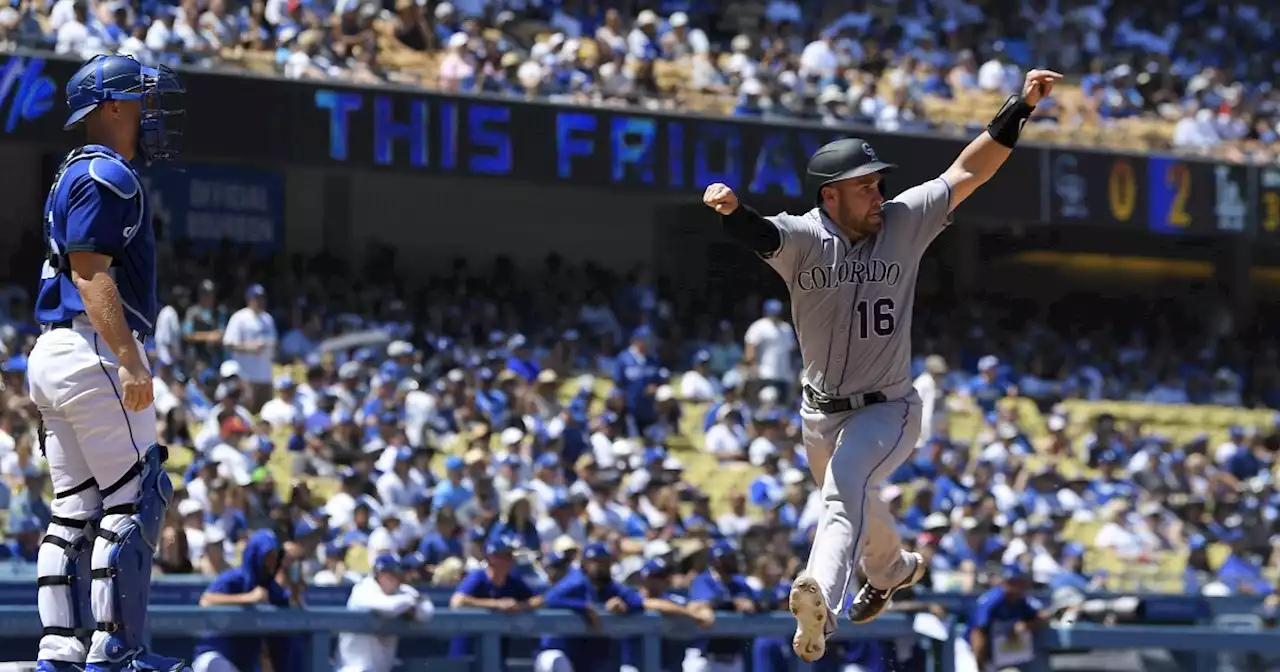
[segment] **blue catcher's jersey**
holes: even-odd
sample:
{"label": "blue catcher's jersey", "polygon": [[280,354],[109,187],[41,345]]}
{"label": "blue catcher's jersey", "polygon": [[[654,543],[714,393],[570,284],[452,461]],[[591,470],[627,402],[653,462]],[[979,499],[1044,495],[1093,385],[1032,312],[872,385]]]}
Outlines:
{"label": "blue catcher's jersey", "polygon": [[118,288],[129,328],[142,334],[152,334],[157,313],[156,276],[156,244],[149,207],[137,172],[122,156],[103,146],[89,145],[72,151],[62,163],[46,201],[44,230],[47,258],[41,273],[35,315],[38,322],[44,324],[66,322],[84,313],[83,302],[71,276],[69,254],[78,251],[97,252],[113,258],[111,273]]}

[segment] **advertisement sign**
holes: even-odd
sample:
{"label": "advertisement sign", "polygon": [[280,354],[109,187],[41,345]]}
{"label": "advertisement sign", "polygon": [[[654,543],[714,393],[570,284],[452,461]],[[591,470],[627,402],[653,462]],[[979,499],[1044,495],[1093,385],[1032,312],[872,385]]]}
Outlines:
{"label": "advertisement sign", "polygon": [[[189,123],[184,150],[191,159],[270,166],[305,165],[505,179],[612,189],[663,190],[693,196],[711,182],[726,182],[744,196],[805,207],[814,197],[803,189],[807,158],[826,141],[855,135],[869,140],[882,158],[901,167],[887,180],[891,194],[936,177],[959,155],[965,140],[927,136],[878,134],[863,128],[837,128],[796,122],[743,120],[617,109],[564,106],[507,98],[453,95],[401,87],[359,87],[195,70],[180,72],[188,93],[183,97]],[[1280,239],[1280,175],[1271,170],[1179,158],[1020,146],[995,177],[961,206],[963,218],[1013,224],[1086,225],[1151,231],[1163,235],[1258,235]],[[201,177],[202,167],[186,178],[159,178],[170,209],[180,210],[184,229],[194,241],[223,234],[260,246],[278,245],[279,178],[265,172],[244,179]],[[12,54],[0,61],[0,135],[68,147],[77,137],[61,130],[66,111],[61,98],[62,85],[79,63]],[[249,200],[245,210],[226,205],[241,196]]]}
{"label": "advertisement sign", "polygon": [[216,246],[224,241],[248,247],[257,252],[271,252],[281,248],[283,241],[284,204],[283,180],[279,174],[267,171],[208,165],[185,165],[179,168],[159,167],[145,171],[143,179],[153,211],[174,240],[185,240],[198,248]]}

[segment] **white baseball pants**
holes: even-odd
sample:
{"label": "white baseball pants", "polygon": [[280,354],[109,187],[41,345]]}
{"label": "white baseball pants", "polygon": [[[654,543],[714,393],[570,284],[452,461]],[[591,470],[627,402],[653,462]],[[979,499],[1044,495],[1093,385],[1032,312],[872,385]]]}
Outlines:
{"label": "white baseball pants", "polygon": [[[44,425],[44,447],[53,487],[52,520],[38,556],[38,575],[48,582],[66,574],[69,553],[62,545],[88,551],[85,526],[102,517],[103,509],[136,502],[140,481],[132,470],[150,446],[158,441],[154,406],[137,413],[126,411],[122,403],[117,359],[84,317],[71,328],[52,329],[38,338],[28,360],[30,396],[39,409]],[[92,627],[80,622],[72,585],[41,585],[38,594],[39,613],[46,628]],[[83,663],[89,653],[83,642],[73,637],[48,633],[41,638],[39,659]],[[110,614],[113,610],[111,591],[98,589],[96,580],[91,599],[94,614]],[[104,566],[109,547],[105,539],[99,539],[92,550]],[[107,633],[95,631],[90,651],[104,647]],[[87,561],[89,552],[82,552],[82,561]],[[49,537],[61,540],[50,544]]]}
{"label": "white baseball pants", "polygon": [[[830,610],[835,614],[841,613],[856,575],[854,569],[860,565],[869,582],[877,588],[891,588],[906,579],[912,570],[911,562],[902,548],[895,521],[880,494],[883,484],[894,471],[911,456],[920,431],[921,405],[918,395],[912,389],[905,397],[837,414],[820,414],[806,405],[801,408],[805,449],[816,478],[821,474],[825,509],[820,519],[806,571],[817,583]],[[828,630],[833,629],[836,619],[828,619]],[[826,464],[825,471],[816,466]]]}

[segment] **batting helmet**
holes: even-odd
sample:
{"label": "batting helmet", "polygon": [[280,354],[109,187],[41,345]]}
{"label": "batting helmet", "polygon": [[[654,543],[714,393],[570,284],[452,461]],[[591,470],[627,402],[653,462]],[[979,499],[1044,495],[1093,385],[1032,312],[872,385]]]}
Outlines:
{"label": "batting helmet", "polygon": [[810,158],[806,170],[806,190],[816,203],[821,203],[821,189],[828,184],[877,172],[889,173],[896,169],[896,165],[880,161],[871,145],[865,140],[858,138],[848,138],[834,141],[823,146]]}

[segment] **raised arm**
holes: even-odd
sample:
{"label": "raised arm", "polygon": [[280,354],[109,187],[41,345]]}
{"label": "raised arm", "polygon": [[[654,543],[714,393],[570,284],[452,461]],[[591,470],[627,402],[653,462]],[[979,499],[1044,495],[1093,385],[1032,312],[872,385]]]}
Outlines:
{"label": "raised arm", "polygon": [[970,143],[942,176],[951,189],[951,206],[952,211],[978,188],[990,180],[1007,159],[1016,145],[1021,130],[1039,101],[1048,96],[1056,82],[1062,78],[1061,74],[1051,71],[1038,69],[1029,71],[1025,78],[1021,96],[1011,96],[982,134]]}

